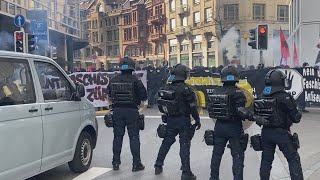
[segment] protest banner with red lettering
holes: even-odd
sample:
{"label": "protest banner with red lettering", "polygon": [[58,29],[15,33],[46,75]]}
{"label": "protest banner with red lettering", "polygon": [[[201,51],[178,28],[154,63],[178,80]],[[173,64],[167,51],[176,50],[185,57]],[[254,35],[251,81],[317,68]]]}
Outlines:
{"label": "protest banner with red lettering", "polygon": [[[73,81],[75,83],[80,83],[84,84],[86,90],[86,94],[85,97],[96,107],[106,107],[110,105],[109,100],[109,98],[107,92],[107,88],[109,84],[111,78],[119,73],[120,72],[78,72],[76,73],[70,74],[69,76]],[[142,82],[147,89],[147,75],[146,71],[136,71],[135,73],[137,76]]]}

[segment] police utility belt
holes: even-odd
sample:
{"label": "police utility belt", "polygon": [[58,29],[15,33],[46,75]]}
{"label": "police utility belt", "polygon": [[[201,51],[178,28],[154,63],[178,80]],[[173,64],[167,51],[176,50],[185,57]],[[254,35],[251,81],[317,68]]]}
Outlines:
{"label": "police utility belt", "polygon": [[226,93],[213,93],[215,94],[211,94],[207,97],[209,97],[208,109],[209,115],[210,118],[217,119],[224,121],[231,121],[236,120],[235,115],[235,110],[232,109],[232,106],[233,107],[231,102],[230,95]]}
{"label": "police utility belt", "polygon": [[[105,125],[110,128],[113,127],[114,123],[114,121],[113,114],[111,113],[107,114],[106,114],[104,118]],[[140,130],[144,130],[145,126],[145,120],[144,122],[145,117],[142,113],[140,116],[139,114],[138,125]]]}
{"label": "police utility belt", "polygon": [[[256,134],[258,135],[251,136],[250,139],[251,143],[251,147],[256,151],[261,151],[263,150],[262,143],[262,139],[260,134]],[[300,148],[300,144],[298,134],[296,133],[295,132],[292,136],[290,133],[291,138],[290,138],[295,148],[298,149]]]}
{"label": "police utility belt", "polygon": [[[215,137],[214,132],[213,130],[206,130],[204,136],[204,140],[206,144],[206,145],[210,146],[214,146],[215,140],[214,142]],[[247,134],[242,133],[240,137],[240,144],[244,152],[247,148],[248,141],[249,139],[249,135]],[[232,144],[231,146],[229,143],[228,148],[232,148]]]}

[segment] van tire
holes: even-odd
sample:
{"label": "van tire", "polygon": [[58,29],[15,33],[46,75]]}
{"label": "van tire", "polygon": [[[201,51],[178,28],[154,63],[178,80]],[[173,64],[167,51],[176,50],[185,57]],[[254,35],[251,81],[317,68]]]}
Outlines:
{"label": "van tire", "polygon": [[78,140],[75,152],[74,157],[72,161],[68,163],[69,165],[70,170],[75,173],[82,173],[88,170],[91,164],[92,157],[93,153],[93,144],[91,135],[87,132],[86,131],[82,132]]}

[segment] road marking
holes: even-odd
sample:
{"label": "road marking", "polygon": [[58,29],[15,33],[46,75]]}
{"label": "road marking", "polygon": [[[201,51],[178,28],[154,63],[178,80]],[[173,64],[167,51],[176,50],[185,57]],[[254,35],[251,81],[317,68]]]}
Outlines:
{"label": "road marking", "polygon": [[92,180],[97,177],[107,172],[113,170],[110,168],[103,168],[93,167],[91,168],[87,171],[72,179],[75,180]]}
{"label": "road marking", "polygon": [[[145,116],[146,119],[161,119],[161,116]],[[208,120],[212,118],[208,117],[200,117],[200,119],[204,119]],[[102,118],[103,120],[104,116],[95,116],[99,119]]]}

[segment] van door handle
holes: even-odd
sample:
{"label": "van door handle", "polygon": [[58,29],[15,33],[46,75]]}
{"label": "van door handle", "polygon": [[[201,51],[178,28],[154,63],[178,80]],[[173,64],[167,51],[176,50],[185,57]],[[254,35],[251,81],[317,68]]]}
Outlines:
{"label": "van door handle", "polygon": [[48,107],[44,109],[47,111],[53,110],[53,107]]}
{"label": "van door handle", "polygon": [[39,112],[38,111],[38,109],[35,109],[33,108],[28,111],[31,113]]}

